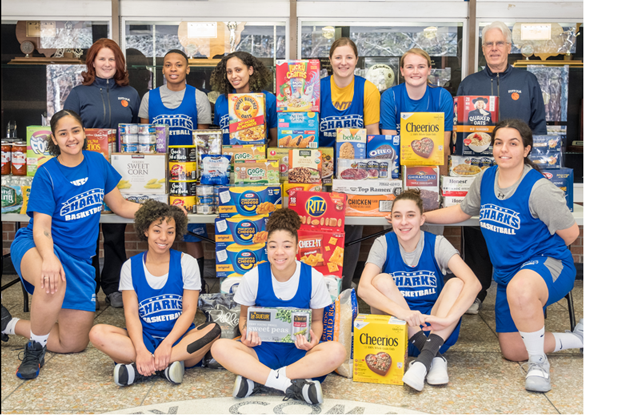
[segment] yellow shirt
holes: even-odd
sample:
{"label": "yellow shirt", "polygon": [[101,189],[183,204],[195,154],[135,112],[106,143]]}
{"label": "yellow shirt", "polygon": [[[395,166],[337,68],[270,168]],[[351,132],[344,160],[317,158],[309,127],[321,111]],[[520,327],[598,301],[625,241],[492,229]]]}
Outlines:
{"label": "yellow shirt", "polygon": [[[380,119],[380,93],[376,86],[371,81],[365,81],[364,94],[364,112],[363,116],[365,126],[372,124],[379,123]],[[336,109],[342,111],[349,108],[353,99],[355,79],[353,79],[349,85],[343,88],[338,88],[332,75],[331,77],[331,95],[333,104]]]}

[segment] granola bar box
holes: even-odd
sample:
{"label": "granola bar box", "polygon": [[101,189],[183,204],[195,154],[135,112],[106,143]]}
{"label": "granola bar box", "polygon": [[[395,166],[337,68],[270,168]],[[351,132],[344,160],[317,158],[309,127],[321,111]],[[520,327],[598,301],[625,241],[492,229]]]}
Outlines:
{"label": "granola bar box", "polygon": [[444,164],[444,113],[439,112],[429,113],[422,112],[408,113],[402,112],[401,116],[400,139],[400,164],[407,166],[436,166]]}
{"label": "granola bar box", "polygon": [[276,94],[277,112],[320,112],[320,62],[316,59],[309,60],[280,60],[276,61]]}
{"label": "granola bar box", "polygon": [[311,266],[324,275],[332,275],[338,278],[342,278],[344,255],[344,248],[345,232],[329,232],[316,230],[300,229],[298,232],[298,241],[299,247],[297,257],[299,261]]}
{"label": "granola bar box", "polygon": [[260,93],[251,93],[247,94],[229,94],[229,137],[231,145],[265,144],[266,136],[265,113],[265,101],[264,94]]}
{"label": "granola bar box", "polygon": [[269,185],[267,186],[222,186],[218,188],[218,212],[220,218],[229,218],[238,215],[253,217],[260,215],[269,214],[282,207],[282,194],[280,185]]}
{"label": "granola bar box", "polygon": [[322,153],[316,149],[289,149],[289,156],[288,181],[291,183],[322,183],[322,179],[321,175],[322,169]]}
{"label": "granola bar box", "polygon": [[310,332],[312,320],[312,310],[283,307],[274,308],[266,307],[249,307],[247,314],[247,332],[258,332],[260,339],[264,342],[294,343],[297,335],[302,334],[310,342]]}
{"label": "granola bar box", "polygon": [[295,191],[291,190],[289,196],[289,207],[297,213],[301,218],[302,222],[301,229],[337,232],[344,232],[346,195],[341,193],[330,192]]}
{"label": "granola bar box", "polygon": [[490,136],[495,126],[498,122],[498,110],[499,98],[496,96],[459,96],[455,97],[457,116],[457,121],[455,141],[455,154],[476,156],[481,155],[492,156],[492,148],[490,144],[491,137]]}
{"label": "granola bar box", "polygon": [[389,315],[359,314],[354,321],[353,344],[354,371],[353,380],[357,382],[377,383],[397,385],[403,385],[402,377],[404,376],[408,352],[407,348],[408,342],[408,328],[406,322]]}
{"label": "granola bar box", "polygon": [[336,155],[338,159],[359,159],[366,158],[367,148],[367,142],[366,129],[357,129],[339,128],[336,132]]}
{"label": "granola bar box", "polygon": [[298,148],[318,148],[319,138],[319,122],[318,113],[314,112],[297,112],[285,113],[278,113],[277,121],[278,139],[278,147],[289,148],[293,147]]}

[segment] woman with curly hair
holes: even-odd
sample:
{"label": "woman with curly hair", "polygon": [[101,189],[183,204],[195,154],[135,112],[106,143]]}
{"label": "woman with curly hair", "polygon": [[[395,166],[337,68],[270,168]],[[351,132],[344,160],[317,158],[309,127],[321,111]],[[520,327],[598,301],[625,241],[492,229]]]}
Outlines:
{"label": "woman with curly hair", "polygon": [[122,267],[120,289],[123,293],[126,329],[100,324],[93,327],[90,333],[90,339],[94,346],[109,356],[116,363],[113,374],[115,383],[119,386],[127,386],[156,372],[162,372],[165,378],[176,385],[182,382],[185,367],[192,367],[199,364],[212,343],[220,334],[220,328],[214,323],[206,323],[195,329],[194,321],[200,287],[198,264],[192,256],[171,249],[172,243],[186,233],[188,220],[180,208],[150,199],[135,214],[135,228],[139,238],[148,243],[148,250],[129,259]]}
{"label": "woman with curly hair", "polygon": [[[223,338],[212,345],[211,352],[215,360],[228,370],[237,375],[233,391],[233,397],[244,398],[264,387],[272,388],[285,392],[285,399],[292,398],[315,404],[324,402],[320,384],[327,374],[335,370],[344,359],[346,351],[341,344],[333,341],[319,343],[323,328],[323,309],[332,302],[322,274],[307,265],[296,260],[298,249],[298,230],[301,225],[300,216],[287,208],[277,210],[271,215],[267,224],[267,262],[263,262],[244,275],[234,298],[241,307],[239,325],[241,332],[241,342]],[[262,342],[258,333],[247,331],[247,313],[250,306],[265,307],[292,307],[313,310],[309,342],[304,335],[297,335],[294,343],[284,343]]]}
{"label": "woman with curly hair", "polygon": [[223,131],[223,145],[229,145],[229,126],[228,93],[263,93],[265,97],[265,121],[269,133],[268,142],[269,146],[277,146],[277,121],[276,98],[274,94],[264,89],[272,80],[272,74],[259,60],[247,52],[238,51],[225,56],[215,68],[211,76],[212,89],[222,93],[215,102],[213,124],[218,125]]}

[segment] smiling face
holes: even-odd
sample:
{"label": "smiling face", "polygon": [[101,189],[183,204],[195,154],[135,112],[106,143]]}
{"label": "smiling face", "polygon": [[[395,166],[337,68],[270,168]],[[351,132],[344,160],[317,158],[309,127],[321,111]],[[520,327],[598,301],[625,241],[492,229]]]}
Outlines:
{"label": "smiling face", "polygon": [[94,66],[96,72],[96,76],[103,79],[110,79],[115,76],[117,67],[116,60],[114,52],[110,49],[105,47],[105,48],[100,49],[93,63],[93,68]]}
{"label": "smiling face", "polygon": [[475,103],[475,108],[481,110],[479,109],[484,109],[486,106],[485,102],[482,100],[478,99]]}
{"label": "smiling face", "polygon": [[254,69],[244,64],[242,60],[236,57],[231,57],[226,64],[226,72],[228,81],[238,93],[251,93],[249,84],[250,76],[254,74]]}
{"label": "smiling face", "polygon": [[296,257],[298,250],[297,238],[290,232],[282,229],[271,232],[268,237],[267,244],[267,256],[273,273],[275,274],[292,276],[296,266]]}
{"label": "smiling face", "polygon": [[528,155],[531,150],[531,146],[524,147],[523,140],[518,130],[511,128],[501,128],[496,132],[493,147],[493,155],[499,168],[502,169],[512,169],[517,168],[522,169],[524,164],[524,158]]}
{"label": "smiling face", "polygon": [[495,28],[487,31],[482,40],[483,40],[482,49],[488,66],[491,71],[495,73],[500,73],[506,70],[508,63],[508,59],[511,48],[511,44],[508,44],[504,35],[500,29]]}
{"label": "smiling face", "polygon": [[403,66],[401,69],[401,73],[403,76],[407,85],[408,86],[416,88],[422,87],[426,85],[431,71],[430,63],[425,57],[413,53],[405,55]]}
{"label": "smiling face", "polygon": [[420,226],[424,224],[424,219],[417,204],[413,200],[402,199],[396,201],[393,206],[391,217],[392,221],[391,222],[393,229],[400,241],[408,243],[415,240],[421,231]]}
{"label": "smiling face", "polygon": [[164,59],[162,72],[165,77],[170,90],[182,90],[185,86],[186,77],[190,71],[186,59],[181,55],[177,53],[171,53],[166,55]]}
{"label": "smiling face", "polygon": [[67,115],[59,119],[59,120],[55,126],[52,137],[54,144],[58,145],[60,149],[61,155],[75,156],[81,153],[85,138],[85,133],[83,128],[77,119],[70,115]]}
{"label": "smiling face", "polygon": [[176,229],[175,220],[171,217],[167,218],[160,218],[153,222],[145,232],[145,236],[147,237],[148,249],[158,255],[166,254],[170,249],[175,239]]}
{"label": "smiling face", "polygon": [[353,76],[357,62],[357,57],[352,47],[348,45],[343,46],[336,47],[330,58],[331,65],[333,71],[333,75],[339,78],[349,78]]}

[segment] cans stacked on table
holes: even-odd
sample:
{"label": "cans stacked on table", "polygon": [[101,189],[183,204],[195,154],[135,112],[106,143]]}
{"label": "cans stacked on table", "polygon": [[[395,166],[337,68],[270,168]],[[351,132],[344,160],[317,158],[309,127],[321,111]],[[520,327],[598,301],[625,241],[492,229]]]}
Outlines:
{"label": "cans stacked on table", "polygon": [[215,213],[216,211],[214,200],[214,185],[203,185],[201,184],[196,186],[196,197],[197,195],[196,213],[201,214],[209,215]]}
{"label": "cans stacked on table", "polygon": [[156,129],[154,125],[148,124],[130,124],[120,123],[118,128],[120,143],[120,152],[151,154],[156,153]]}
{"label": "cans stacked on table", "polygon": [[196,195],[197,177],[196,154],[196,149],[195,145],[188,145],[184,146],[168,146],[169,176],[169,195],[170,205],[177,205],[182,206],[190,213],[196,213]]}

